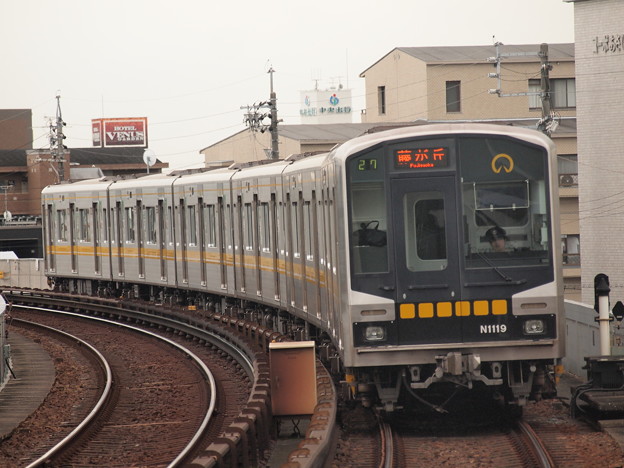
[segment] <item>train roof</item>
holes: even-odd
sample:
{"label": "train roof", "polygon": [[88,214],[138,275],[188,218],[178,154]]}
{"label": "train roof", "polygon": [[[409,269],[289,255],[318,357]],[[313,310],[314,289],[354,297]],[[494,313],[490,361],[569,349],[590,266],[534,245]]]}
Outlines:
{"label": "train roof", "polygon": [[77,181],[66,181],[45,187],[42,191],[42,194],[63,193],[93,191],[102,190],[109,186],[112,182],[111,177],[101,177],[103,178],[92,179],[88,179]]}
{"label": "train roof", "polygon": [[521,137],[535,144],[547,147],[554,151],[555,147],[551,139],[539,131],[520,127],[485,123],[441,123],[437,124],[421,124],[413,126],[407,126],[371,133],[346,142],[336,148],[330,153],[329,157],[343,160],[353,154],[390,141],[434,135],[484,134],[495,134]]}

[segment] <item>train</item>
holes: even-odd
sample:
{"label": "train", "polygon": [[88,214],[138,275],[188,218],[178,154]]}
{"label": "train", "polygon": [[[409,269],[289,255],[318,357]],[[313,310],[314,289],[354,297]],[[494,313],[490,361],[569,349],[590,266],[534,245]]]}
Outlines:
{"label": "train", "polygon": [[[429,124],[377,129],[339,145],[327,152],[218,167],[59,183],[43,189],[42,198],[46,276],[55,289],[83,294],[108,295],[236,311],[297,340],[316,340],[320,355],[328,362],[350,401],[392,413],[413,403],[442,412],[458,391],[480,392],[510,408],[521,408],[529,400],[552,395],[564,352],[564,326],[556,151],[552,140],[535,130],[496,124],[462,123]],[[494,233],[504,246],[495,249]]]}

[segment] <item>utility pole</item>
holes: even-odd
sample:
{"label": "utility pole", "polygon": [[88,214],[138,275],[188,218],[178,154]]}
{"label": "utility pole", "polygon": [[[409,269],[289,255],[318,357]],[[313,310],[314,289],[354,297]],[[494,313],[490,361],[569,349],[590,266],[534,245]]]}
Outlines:
{"label": "utility pole", "polygon": [[276,94],[273,87],[273,76],[274,70],[271,66],[268,72],[270,75],[270,100],[271,124],[270,128],[272,145],[271,150],[271,159],[279,159],[278,134],[278,122],[276,102]]}
{"label": "utility pole", "polygon": [[544,43],[541,44],[539,56],[541,60],[540,75],[540,81],[542,109],[542,118],[538,124],[538,129],[549,135],[555,130],[557,125],[551,114],[551,110],[552,104],[550,90],[549,73],[552,67],[548,60],[548,45]]}
{"label": "utility pole", "polygon": [[66,137],[63,132],[63,128],[66,124],[62,118],[60,103],[60,93],[56,97],[57,101],[56,120],[54,125],[51,121],[50,124],[50,151],[52,156],[52,160],[57,162],[58,166],[58,171],[59,181],[64,181],[64,173],[65,151],[68,148],[63,144]]}
{"label": "utility pole", "polygon": [[[277,99],[273,86],[273,73],[276,71],[271,67],[268,72],[270,75],[270,100],[258,103],[251,106],[241,106],[241,109],[247,109],[244,118],[244,123],[249,127],[251,131],[264,133],[269,130],[271,137],[270,159],[279,159],[278,120],[276,103]],[[263,122],[267,117],[272,122],[268,125]],[[269,108],[269,112],[262,113],[260,110]],[[270,152],[268,149],[264,151]]]}
{"label": "utility pole", "polygon": [[[542,117],[538,122],[537,129],[550,136],[556,129],[559,123],[554,119],[552,107],[549,78],[549,71],[553,69],[548,60],[548,44],[541,44],[539,52],[531,52],[501,53],[499,49],[502,43],[496,41],[496,56],[486,59],[490,62],[495,62],[496,66],[496,73],[489,73],[488,77],[498,79],[498,88],[487,90],[491,94],[495,94],[501,97],[536,96],[540,96],[542,107]],[[540,92],[502,93],[501,63],[501,59],[505,57],[518,57],[521,56],[536,56],[540,57]]]}

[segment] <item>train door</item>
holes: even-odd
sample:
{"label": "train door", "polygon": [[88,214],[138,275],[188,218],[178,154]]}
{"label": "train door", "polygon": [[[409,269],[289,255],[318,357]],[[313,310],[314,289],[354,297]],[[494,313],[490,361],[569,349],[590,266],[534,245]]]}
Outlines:
{"label": "train door", "polygon": [[180,230],[181,266],[182,282],[187,285],[189,281],[188,276],[188,245],[186,217],[186,207],[184,199],[179,199],[179,212]]}
{"label": "train door", "polygon": [[217,209],[218,235],[219,263],[221,285],[221,289],[226,289],[228,284],[227,277],[226,248],[227,241],[226,236],[226,227],[225,223],[226,209],[223,197],[218,197]]}
{"label": "train door", "polygon": [[166,279],[167,275],[165,254],[166,250],[165,225],[165,219],[164,200],[160,199],[158,201],[157,215],[158,229],[159,257],[160,273],[161,280]]}
{"label": "train door", "polygon": [[136,223],[137,227],[136,234],[137,254],[138,258],[138,274],[139,278],[145,278],[145,270],[144,247],[143,218],[144,214],[143,206],[141,201],[137,200],[136,205]]}
{"label": "train door", "polygon": [[91,216],[92,214],[93,237],[93,243],[94,273],[97,275],[101,275],[101,262],[100,257],[101,253],[100,236],[100,229],[99,216],[98,203],[93,201],[92,205]]}
{"label": "train door", "polygon": [[434,318],[462,316],[459,248],[455,182],[454,177],[442,176],[438,177],[399,179],[392,180],[392,197],[396,276],[396,300],[399,305],[399,342],[403,344],[417,344],[461,341],[462,332],[459,320],[434,320]]}
{"label": "train door", "polygon": [[76,245],[77,234],[76,236],[76,224],[75,220],[76,216],[75,211],[75,206],[72,202],[69,205],[69,231],[70,235],[69,237],[70,247],[71,269],[72,273],[78,273]]}
{"label": "train door", "polygon": [[274,300],[279,301],[281,296],[280,289],[280,278],[279,261],[278,254],[279,256],[278,230],[277,207],[276,197],[275,193],[272,193],[269,208],[270,221],[268,226],[270,234],[270,239],[269,248],[271,249],[272,261],[272,269],[274,277]]}
{"label": "train door", "polygon": [[46,270],[52,272],[56,272],[56,247],[55,245],[56,241],[54,233],[53,206],[52,204],[47,204],[45,211],[45,224],[46,228],[44,231],[44,237],[47,266]]}
{"label": "train door", "polygon": [[122,214],[122,206],[121,202],[117,201],[115,211],[115,229],[117,245],[118,265],[118,276],[124,276],[124,244],[122,236],[122,232],[123,232],[121,223],[122,221],[121,212]]}
{"label": "train door", "polygon": [[203,198],[198,198],[197,207],[198,222],[199,234],[198,238],[199,244],[199,257],[200,277],[201,285],[206,287],[206,237],[209,233],[207,229],[205,218],[206,206],[204,203]]}

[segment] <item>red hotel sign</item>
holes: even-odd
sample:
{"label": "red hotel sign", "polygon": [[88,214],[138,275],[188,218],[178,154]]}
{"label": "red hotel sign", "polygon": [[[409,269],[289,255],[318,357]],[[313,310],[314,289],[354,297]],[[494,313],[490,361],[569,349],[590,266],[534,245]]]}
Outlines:
{"label": "red hotel sign", "polygon": [[147,118],[119,118],[103,119],[92,119],[92,126],[93,146],[102,147],[147,147]]}

